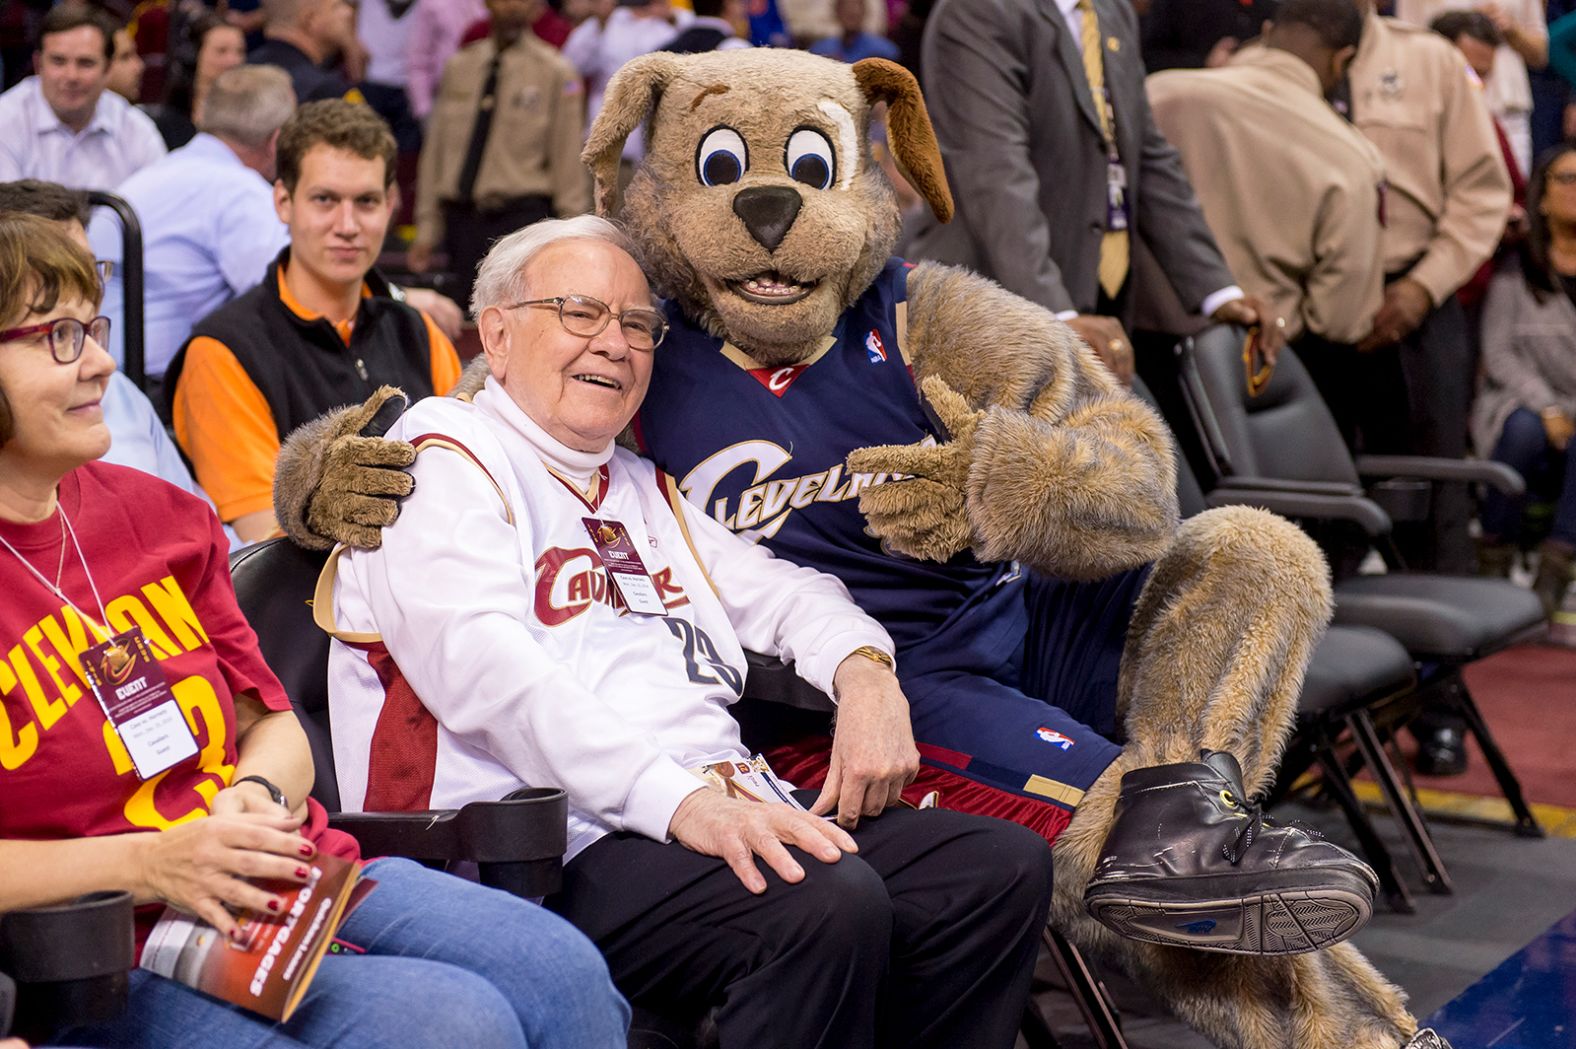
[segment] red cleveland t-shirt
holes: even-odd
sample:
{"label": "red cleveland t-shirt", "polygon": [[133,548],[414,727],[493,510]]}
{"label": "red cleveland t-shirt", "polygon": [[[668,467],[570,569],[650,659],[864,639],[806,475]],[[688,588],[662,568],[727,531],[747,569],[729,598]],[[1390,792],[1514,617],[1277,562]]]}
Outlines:
{"label": "red cleveland t-shirt", "polygon": [[[146,473],[92,462],[68,474],[59,484],[59,501],[81,547],[81,557],[67,534],[60,587],[76,607],[65,604],[0,545],[0,722],[0,839],[50,840],[162,829],[207,816],[212,799],[234,777],[236,758],[234,696],[248,692],[270,710],[290,710],[289,698],[258,652],[255,635],[237,605],[228,568],[226,537],[210,508],[201,500]],[[196,755],[142,782],[83,676],[79,653],[100,641],[77,610],[116,633],[141,628],[200,747]],[[51,582],[62,565],[62,524],[59,512],[41,523],[24,525],[0,521],[0,535]],[[304,834],[324,852],[355,858],[354,839],[326,828],[326,813],[314,801]],[[139,912],[139,951],[142,936],[159,906]],[[96,599],[82,559],[99,591]]]}

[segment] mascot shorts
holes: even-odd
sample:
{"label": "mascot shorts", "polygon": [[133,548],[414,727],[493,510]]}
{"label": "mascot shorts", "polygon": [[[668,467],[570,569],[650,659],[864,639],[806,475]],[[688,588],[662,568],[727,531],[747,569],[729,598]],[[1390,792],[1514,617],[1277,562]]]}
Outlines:
{"label": "mascot shorts", "polygon": [[[1005,664],[995,667],[956,666],[902,678],[923,765],[915,782],[903,794],[914,805],[933,792],[942,808],[1009,819],[1054,842],[1084,794],[1120,752],[1116,710],[1117,684],[1128,626],[1151,566],[1145,566],[1095,582],[1078,583],[1031,575],[1025,593],[1029,622],[1021,646]],[[771,749],[767,754],[778,774],[803,787],[824,783],[830,747],[824,735]]]}

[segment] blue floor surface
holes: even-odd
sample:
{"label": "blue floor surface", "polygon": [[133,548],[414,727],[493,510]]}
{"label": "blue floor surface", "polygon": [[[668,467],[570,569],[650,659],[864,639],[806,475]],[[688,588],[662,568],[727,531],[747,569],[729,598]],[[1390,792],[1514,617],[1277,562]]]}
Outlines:
{"label": "blue floor surface", "polygon": [[1576,1049],[1576,912],[1572,912],[1431,1016],[1427,1022],[1452,1041],[1455,1049]]}

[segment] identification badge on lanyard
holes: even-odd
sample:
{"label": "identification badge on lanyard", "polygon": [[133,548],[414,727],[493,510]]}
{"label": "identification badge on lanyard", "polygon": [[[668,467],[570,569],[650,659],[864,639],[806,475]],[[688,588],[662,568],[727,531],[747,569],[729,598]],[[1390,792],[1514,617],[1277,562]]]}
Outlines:
{"label": "identification badge on lanyard", "polygon": [[1112,156],[1108,158],[1107,199],[1107,215],[1106,230],[1111,232],[1127,230],[1129,225],[1128,212],[1126,200],[1127,178],[1125,169],[1118,157]]}
{"label": "identification badge on lanyard", "polygon": [[627,608],[632,612],[654,615],[666,615],[666,608],[659,595],[655,584],[643,563],[626,526],[619,521],[586,517],[583,522],[610,580],[617,589]]}
{"label": "identification badge on lanyard", "polygon": [[145,781],[198,753],[197,741],[169,688],[168,682],[139,629],[134,629],[84,650],[81,661],[86,679],[133,762],[140,778]]}

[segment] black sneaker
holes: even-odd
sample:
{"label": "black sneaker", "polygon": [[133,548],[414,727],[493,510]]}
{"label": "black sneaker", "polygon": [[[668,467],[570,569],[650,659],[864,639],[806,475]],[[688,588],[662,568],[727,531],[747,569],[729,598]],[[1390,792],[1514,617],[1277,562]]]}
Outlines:
{"label": "black sneaker", "polygon": [[1112,826],[1084,898],[1091,916],[1126,938],[1210,951],[1258,955],[1296,954],[1317,950],[1349,938],[1370,919],[1378,881],[1371,868],[1351,854],[1304,827],[1279,824],[1264,816],[1259,805],[1244,800],[1240,766],[1230,753],[1204,751],[1203,761],[1138,769],[1124,775]]}
{"label": "black sneaker", "polygon": [[1401,1049],[1452,1049],[1451,1044],[1430,1027],[1419,1030]]}
{"label": "black sneaker", "polygon": [[1415,760],[1415,766],[1419,774],[1435,777],[1444,777],[1460,775],[1466,771],[1468,764],[1464,730],[1459,724],[1447,723],[1418,734],[1419,747]]}

